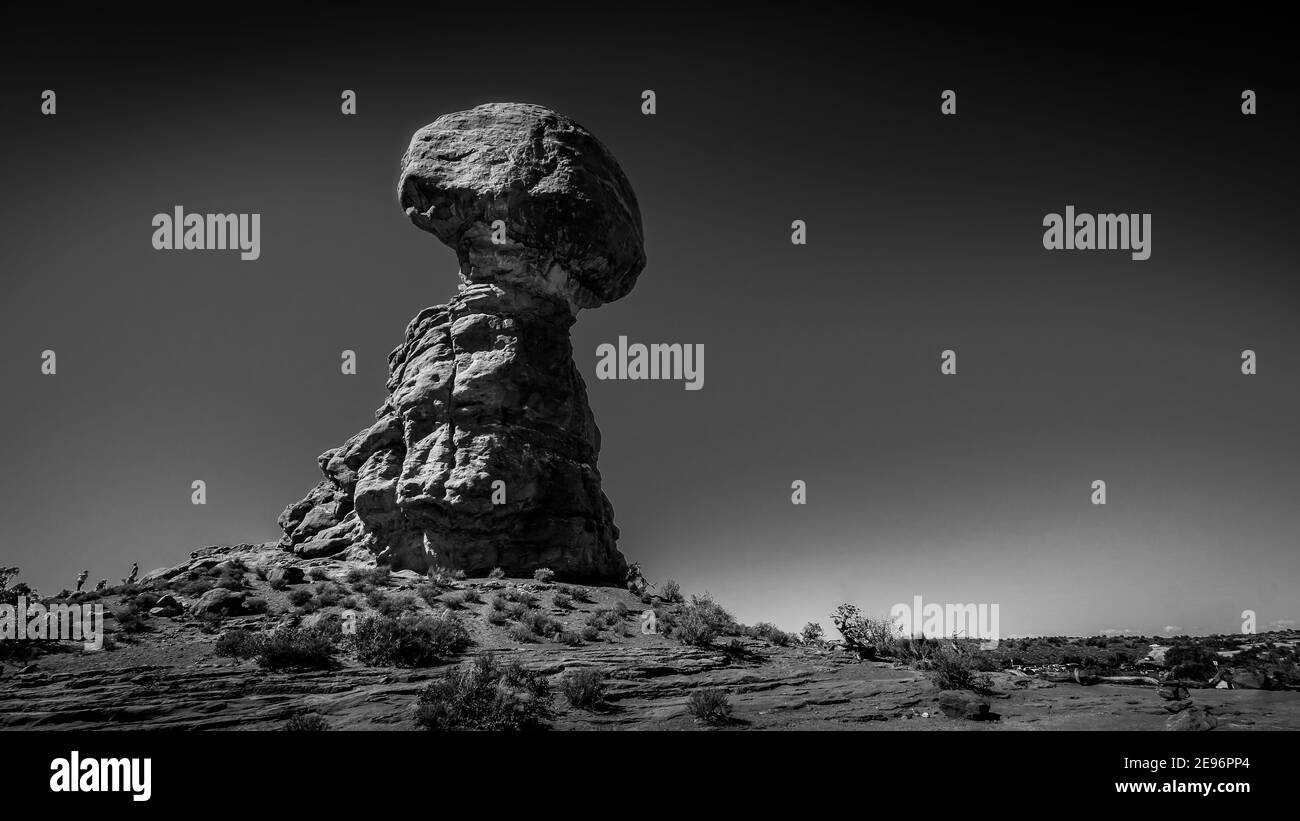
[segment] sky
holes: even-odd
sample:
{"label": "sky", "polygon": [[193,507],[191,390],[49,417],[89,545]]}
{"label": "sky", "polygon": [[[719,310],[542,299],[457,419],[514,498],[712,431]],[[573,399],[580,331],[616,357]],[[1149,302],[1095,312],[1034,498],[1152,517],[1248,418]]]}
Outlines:
{"label": "sky", "polygon": [[[792,631],[848,601],[881,616],[897,602],[998,603],[1003,635],[1237,632],[1248,608],[1264,626],[1300,619],[1300,426],[1295,265],[1298,87],[1282,30],[1257,16],[1249,35],[1190,15],[1179,21],[1034,17],[854,18],[815,3],[778,12],[667,5],[643,12],[574,7],[326,10],[215,10],[201,26],[170,14],[71,13],[56,4],[12,12],[3,35],[0,286],[1,561],[51,593],[88,568],[92,581],[177,563],[199,546],[278,539],[276,516],[320,479],[314,457],[366,426],[385,397],[386,359],[412,315],[456,292],[455,254],[408,222],[395,201],[399,161],[413,131],[442,114],[493,101],[539,102],[582,122],[618,157],[640,200],[648,265],[628,297],[580,315],[571,334],[603,442],[599,467],[622,534],[619,548],[653,580],[677,579],[687,593],[709,592],[745,622],[770,621]],[[191,211],[261,213],[261,259],[245,263],[236,253],[154,251],[151,218],[179,204]],[[705,388],[688,392],[679,381],[597,381],[597,346],[618,340],[704,345]],[[1042,218],[1065,210],[1152,214],[1152,254],[1044,250]],[[341,90],[357,91],[357,116],[340,114]],[[57,91],[57,115],[40,114],[41,90]],[[942,90],[957,91],[957,115],[940,115]],[[358,374],[340,374],[342,350],[358,352]],[[957,351],[957,374],[940,374],[940,351]],[[1242,116],[1240,93],[1257,93],[1259,114]],[[1241,374],[1241,351],[1257,351],[1258,373]],[[190,504],[193,480],[207,483],[207,505]],[[790,243],[794,219],[807,222],[807,245]],[[45,349],[57,352],[57,375],[40,373]],[[791,504],[792,481],[806,482],[807,504]],[[656,91],[656,114],[641,114],[643,90]],[[1092,505],[1093,481],[1106,481],[1107,504]]]}

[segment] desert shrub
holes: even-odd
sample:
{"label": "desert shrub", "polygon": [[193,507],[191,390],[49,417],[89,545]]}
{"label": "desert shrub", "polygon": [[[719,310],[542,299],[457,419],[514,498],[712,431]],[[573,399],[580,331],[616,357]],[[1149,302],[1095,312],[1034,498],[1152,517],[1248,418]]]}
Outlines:
{"label": "desert shrub", "polygon": [[361,604],[361,600],[354,594],[348,594],[339,601],[340,606],[345,609],[352,610],[356,610],[360,608]]}
{"label": "desert shrub", "polygon": [[626,604],[622,601],[617,601],[613,604],[612,609],[613,613],[620,619],[626,618],[630,611]]}
{"label": "desert shrub", "polygon": [[844,639],[845,645],[869,657],[898,655],[898,641],[901,636],[901,628],[890,618],[874,618],[864,615],[855,605],[845,603],[839,606],[831,616],[833,623]]}
{"label": "desert shrub", "polygon": [[458,610],[463,608],[465,603],[464,594],[459,592],[447,592],[438,597],[439,602],[450,610]]}
{"label": "desert shrub", "polygon": [[673,603],[679,603],[684,601],[679,583],[674,580],[670,579],[663,582],[660,586],[660,592],[661,596],[665,601]]}
{"label": "desert shrub", "polygon": [[348,642],[361,663],[373,666],[419,667],[435,663],[441,659],[464,651],[471,643],[468,629],[452,614],[417,616],[407,614],[399,618],[380,615],[366,618],[359,624]]}
{"label": "desert shrub", "polygon": [[528,612],[528,608],[523,603],[513,602],[506,606],[505,613],[509,618],[519,620]]}
{"label": "desert shrub", "polygon": [[553,601],[554,606],[563,609],[570,609],[572,606],[572,599],[570,595],[560,592],[554,596]]}
{"label": "desert shrub", "polygon": [[551,694],[549,685],[544,677],[528,671],[516,664],[503,667],[497,664],[491,654],[484,654],[470,663],[465,664],[452,671],[444,678],[428,685],[417,695],[416,720],[418,725],[429,730],[464,730],[523,731],[544,729],[551,714]]}
{"label": "desert shrub", "polygon": [[328,570],[323,567],[313,567],[308,570],[308,576],[312,579],[318,581],[327,581],[331,578]]}
{"label": "desert shrub", "polygon": [[384,594],[378,598],[375,609],[380,615],[392,618],[399,618],[406,614],[414,614],[420,612],[420,598],[412,591],[392,591]]}
{"label": "desert shrub", "polygon": [[520,623],[537,635],[547,637],[553,636],[561,631],[561,624],[546,614],[531,611],[524,614],[520,619]]}
{"label": "desert shrub", "polygon": [[491,579],[501,579],[505,578],[505,573],[500,567],[496,567],[487,575]]}
{"label": "desert shrub", "polygon": [[326,668],[334,665],[335,635],[329,630],[318,628],[281,627],[269,633],[257,634],[251,641],[252,656],[261,666],[275,670],[289,668]]}
{"label": "desert shrub", "polygon": [[313,595],[319,607],[327,607],[337,605],[347,593],[347,589],[331,581],[323,581],[314,585]]}
{"label": "desert shrub", "polygon": [[688,610],[679,617],[673,626],[671,635],[684,644],[701,647],[710,647],[718,634],[705,618],[695,610]]}
{"label": "desert shrub", "polygon": [[117,632],[127,634],[136,634],[146,632],[150,629],[144,617],[132,606],[124,606],[109,610],[117,622]]}
{"label": "desert shrub", "polygon": [[536,581],[544,584],[549,583],[555,578],[555,572],[547,568],[540,568],[534,571],[533,577]]}
{"label": "desert shrub", "polygon": [[507,598],[513,602],[530,609],[538,606],[538,601],[536,596],[528,591],[516,588],[507,593]]}
{"label": "desert shrub", "polygon": [[585,618],[585,625],[600,629],[608,629],[618,624],[622,620],[613,609],[602,607],[587,614]]}
{"label": "desert shrub", "polygon": [[1215,674],[1216,669],[1214,652],[1200,645],[1188,643],[1175,645],[1165,652],[1165,662],[1171,668],[1170,677],[1177,679],[1206,681]]}
{"label": "desert shrub", "polygon": [[133,606],[138,610],[146,612],[155,606],[160,597],[157,593],[149,592],[145,592],[136,596],[132,601]]}
{"label": "desert shrub", "polygon": [[256,656],[259,641],[257,633],[246,629],[238,629],[224,632],[214,644],[215,653],[219,656],[241,659],[252,658]]}
{"label": "desert shrub", "polygon": [[690,604],[686,606],[686,610],[696,612],[718,635],[731,636],[739,634],[739,627],[731,613],[715,602],[707,591],[702,595],[693,596]]}
{"label": "desert shrub", "polygon": [[579,632],[571,630],[561,630],[555,634],[555,640],[569,646],[580,646],[584,644],[584,640]]}
{"label": "desert shrub", "polygon": [[938,654],[929,661],[930,678],[939,690],[970,690],[978,692],[988,692],[992,686],[987,676],[980,674],[971,656],[955,651],[946,651]]}
{"label": "desert shrub", "polygon": [[504,612],[493,610],[489,610],[487,613],[486,618],[489,624],[499,626],[507,624],[508,620]]}
{"label": "desert shrub", "polygon": [[212,589],[214,585],[210,580],[201,578],[192,580],[182,580],[177,582],[173,582],[173,589],[185,596],[195,598],[201,597],[205,593]]}
{"label": "desert shrub", "polygon": [[312,600],[313,596],[312,591],[302,588],[290,590],[286,597],[289,603],[296,607],[304,607]]}
{"label": "desert shrub", "polygon": [[792,636],[770,623],[761,622],[745,630],[745,634],[751,637],[761,639],[778,646],[787,646],[792,643]]}
{"label": "desert shrub", "polygon": [[804,643],[818,643],[822,641],[823,637],[823,629],[820,624],[813,622],[809,622],[803,628],[800,635],[801,639]]}
{"label": "desert shrub", "polygon": [[281,591],[288,589],[290,585],[288,583],[282,576],[268,583],[272,590]]}
{"label": "desert shrub", "polygon": [[349,571],[346,577],[348,583],[354,591],[363,594],[369,594],[374,588],[389,586],[391,579],[391,573],[387,567],[375,567],[373,568],[354,568]]}
{"label": "desert shrub", "polygon": [[250,597],[245,599],[244,604],[244,609],[248,612],[254,614],[262,614],[267,612],[269,608],[268,602],[264,599],[259,597]]}
{"label": "desert shrub", "polygon": [[1082,655],[1075,653],[1066,653],[1061,655],[1060,659],[1060,663],[1066,665],[1080,665],[1084,663]]}
{"label": "desert shrub", "polygon": [[561,592],[571,597],[574,601],[588,603],[593,601],[592,595],[590,590],[581,586],[560,585],[559,589]]}
{"label": "desert shrub", "polygon": [[426,575],[430,583],[447,587],[452,585],[457,581],[466,578],[463,570],[453,570],[449,568],[441,566],[434,566],[429,569]]}
{"label": "desert shrub", "polygon": [[527,626],[521,623],[513,625],[508,632],[509,637],[515,641],[521,643],[534,643],[538,641],[538,636]]}
{"label": "desert shrub", "polygon": [[465,604],[478,604],[482,603],[481,593],[476,588],[467,588],[460,593]]}
{"label": "desert shrub", "polygon": [[732,709],[727,695],[723,690],[715,688],[701,688],[693,691],[687,702],[688,711],[695,719],[710,725],[721,725],[730,722]]}
{"label": "desert shrub", "polygon": [[488,602],[489,607],[494,611],[505,611],[507,604],[506,598],[499,593],[497,593],[490,598]]}
{"label": "desert shrub", "polygon": [[583,640],[589,642],[598,640],[600,636],[600,630],[589,625],[584,625],[579,632]]}
{"label": "desert shrub", "polygon": [[281,729],[290,732],[308,732],[327,731],[331,729],[327,721],[317,713],[306,713],[293,716],[287,721]]}
{"label": "desert shrub", "polygon": [[582,668],[568,671],[562,679],[560,690],[572,706],[584,709],[591,709],[604,703],[606,674],[597,668]]}

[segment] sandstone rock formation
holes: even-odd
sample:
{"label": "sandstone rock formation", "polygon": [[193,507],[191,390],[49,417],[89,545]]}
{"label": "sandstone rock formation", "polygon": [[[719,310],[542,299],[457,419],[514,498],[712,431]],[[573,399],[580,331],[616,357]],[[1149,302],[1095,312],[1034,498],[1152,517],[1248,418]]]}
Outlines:
{"label": "sandstone rock formation", "polygon": [[303,499],[282,513],[283,545],[306,559],[365,549],[396,569],[426,570],[435,564],[480,575],[498,566],[515,576],[548,566],[564,579],[622,581],[627,564],[615,545],[618,534],[596,465],[601,441],[573,355],[568,331],[580,309],[595,307],[629,293],[645,263],[639,210],[629,182],[608,150],[580,125],[539,105],[490,104],[441,117],[415,134],[402,162],[398,200],[412,222],[456,250],[460,271],[459,292],[448,303],[424,309],[409,323],[404,341],[389,356],[388,398],[376,412],[376,422],[317,459],[325,478]]}

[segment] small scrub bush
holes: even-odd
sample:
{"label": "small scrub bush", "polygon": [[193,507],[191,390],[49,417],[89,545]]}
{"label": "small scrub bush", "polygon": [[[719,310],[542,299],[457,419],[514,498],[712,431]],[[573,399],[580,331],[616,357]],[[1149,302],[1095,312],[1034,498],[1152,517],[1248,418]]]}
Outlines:
{"label": "small scrub bush", "polygon": [[560,689],[573,708],[590,709],[600,706],[604,701],[606,676],[604,672],[595,668],[583,668],[568,671],[563,678]]}
{"label": "small scrub bush", "polygon": [[419,667],[435,663],[441,659],[464,651],[471,643],[470,635],[464,625],[454,615],[416,617],[410,613],[398,618],[380,615],[365,618],[348,641],[360,662],[373,666]]}
{"label": "small scrub bush", "polygon": [[327,731],[331,729],[327,721],[320,714],[310,713],[292,716],[282,728],[283,731],[296,732],[310,732]]}
{"label": "small scrub bush", "polygon": [[662,598],[666,601],[672,603],[679,603],[685,601],[679,584],[676,580],[669,579],[662,583],[660,587],[660,593]]}
{"label": "small scrub bush", "polygon": [[731,720],[732,710],[727,694],[723,690],[715,688],[701,688],[692,692],[687,704],[688,712],[697,720],[712,726],[724,725]]}
{"label": "small scrub bush", "polygon": [[552,715],[550,686],[544,677],[526,670],[517,664],[500,666],[489,653],[448,673],[446,677],[427,686],[417,695],[416,720],[418,725],[428,730],[443,731],[456,730],[529,731],[545,729],[547,719]]}
{"label": "small scrub bush", "polygon": [[538,568],[533,575],[535,581],[545,584],[549,583],[555,578],[555,572],[547,568]]}

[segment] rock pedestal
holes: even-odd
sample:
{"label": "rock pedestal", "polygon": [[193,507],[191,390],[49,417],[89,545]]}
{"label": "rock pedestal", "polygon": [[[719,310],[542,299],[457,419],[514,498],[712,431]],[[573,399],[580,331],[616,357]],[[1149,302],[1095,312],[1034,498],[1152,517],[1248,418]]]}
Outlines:
{"label": "rock pedestal", "polygon": [[376,413],[377,422],[317,459],[325,478],[305,498],[282,513],[283,545],[304,558],[333,555],[358,547],[397,569],[426,570],[436,565],[477,575],[499,566],[510,575],[528,575],[543,566],[562,579],[621,582],[628,566],[616,546],[618,531],[597,470],[600,436],[589,407],[584,383],[574,364],[569,332],[579,310],[619,298],[630,290],[644,264],[640,215],[630,185],[609,152],[580,125],[538,105],[491,104],[441,118],[417,132],[404,159],[398,197],[410,220],[456,250],[460,266],[460,291],[448,303],[424,309],[409,323],[404,341],[389,355],[389,396]]}

